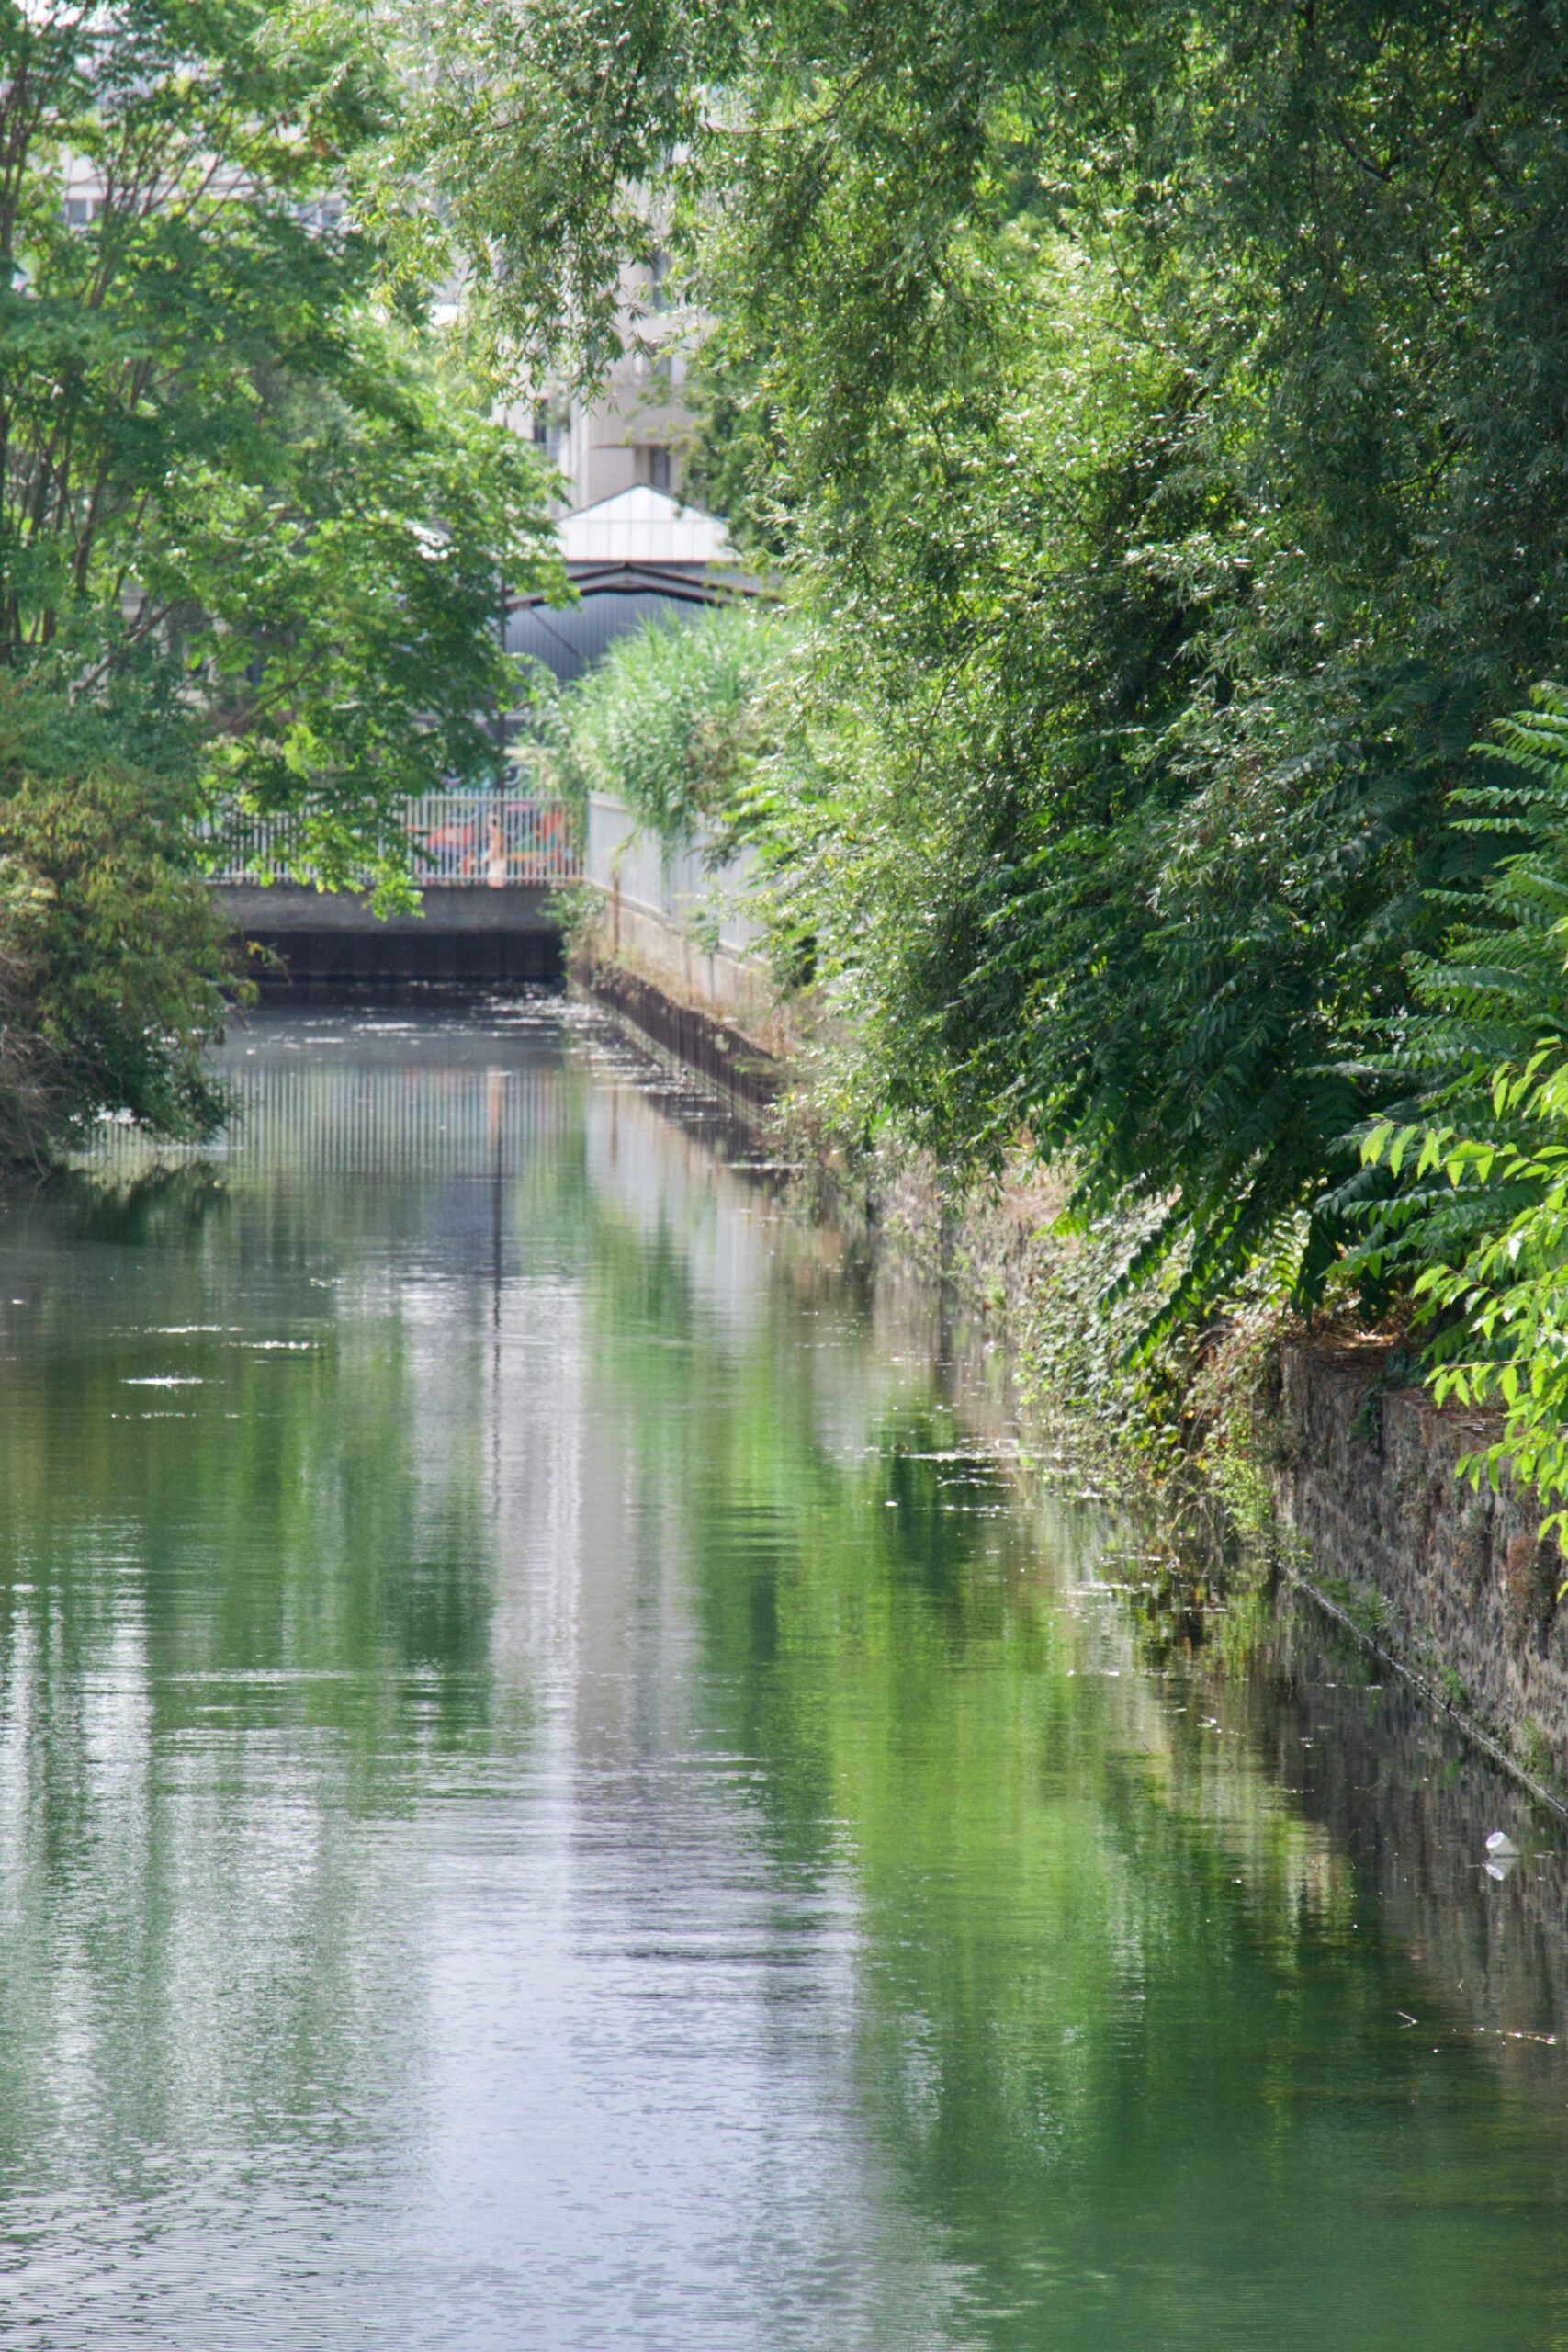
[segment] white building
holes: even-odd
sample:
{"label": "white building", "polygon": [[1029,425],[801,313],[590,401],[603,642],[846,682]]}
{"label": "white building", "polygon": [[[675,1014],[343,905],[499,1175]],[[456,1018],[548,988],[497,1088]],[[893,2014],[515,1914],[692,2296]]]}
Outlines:
{"label": "white building", "polygon": [[623,276],[619,326],[623,351],[602,390],[590,400],[575,395],[538,401],[527,417],[527,428],[562,474],[568,486],[567,506],[572,511],[601,503],[636,487],[678,496],[693,436],[693,419],[686,397],[689,347],[702,327],[696,312],[667,297],[663,261],[656,259],[653,268],[628,269]]}

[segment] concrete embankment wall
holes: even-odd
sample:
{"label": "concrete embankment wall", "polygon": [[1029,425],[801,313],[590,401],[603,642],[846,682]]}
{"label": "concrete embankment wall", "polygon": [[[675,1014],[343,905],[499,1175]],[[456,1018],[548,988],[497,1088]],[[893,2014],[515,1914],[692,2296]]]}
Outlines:
{"label": "concrete embankment wall", "polygon": [[600,895],[600,913],[584,947],[606,969],[633,971],[682,1007],[742,1028],[757,1049],[776,1057],[784,1043],[785,1023],[774,988],[756,955],[761,933],[743,908],[750,869],[745,853],[716,863],[701,842],[672,850],[637,824],[629,811],[606,795],[593,795],[589,805],[583,863],[585,878]]}
{"label": "concrete embankment wall", "polygon": [[577,953],[570,960],[570,976],[592,997],[626,1019],[645,1038],[725,1094],[742,1112],[763,1114],[779,1099],[784,1080],[783,1065],[728,1017],[676,994],[628,963],[600,952]]}
{"label": "concrete embankment wall", "polygon": [[593,795],[589,805],[583,876],[598,897],[595,912],[576,933],[568,960],[570,976],[595,999],[611,1006],[653,1043],[726,1093],[744,1112],[765,1113],[780,1095],[788,1059],[799,1045],[799,1031],[755,951],[760,934],[742,907],[748,875],[745,855],[716,864],[701,843],[672,851],[638,825],[626,809],[608,796]]}
{"label": "concrete embankment wall", "polygon": [[[1457,1465],[1496,1433],[1493,1422],[1435,1406],[1423,1388],[1389,1384],[1393,1351],[1376,1342],[1283,1340],[1251,1406],[1250,1448],[1270,1487],[1280,1553],[1291,1573],[1348,1618],[1540,1790],[1568,1790],[1568,1604],[1557,1600],[1568,1566],[1558,1546],[1537,1540],[1537,1514],[1516,1493],[1472,1489]],[[577,940],[572,969],[589,991],[624,1014],[651,1041],[724,1090],[743,1112],[766,1111],[784,1091],[793,1046],[792,1018],[737,940],[728,947],[694,944],[679,910],[698,900],[696,876],[657,876],[643,860],[629,896],[624,859],[600,920]],[[956,1274],[969,1298],[1018,1337],[1049,1305],[1055,1245],[1043,1235],[1053,1205],[1048,1180],[992,1194],[955,1216],[927,1170],[889,1170],[872,1206],[884,1246],[934,1272]]]}

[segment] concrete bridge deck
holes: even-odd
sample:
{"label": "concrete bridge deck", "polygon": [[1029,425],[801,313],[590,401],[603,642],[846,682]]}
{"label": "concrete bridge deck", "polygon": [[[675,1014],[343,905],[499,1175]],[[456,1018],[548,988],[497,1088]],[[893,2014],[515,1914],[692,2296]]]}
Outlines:
{"label": "concrete bridge deck", "polygon": [[222,832],[223,853],[212,887],[234,930],[275,956],[290,978],[312,981],[400,979],[553,979],[561,970],[561,932],[553,892],[580,878],[581,867],[569,814],[562,807],[524,795],[456,791],[429,794],[405,802],[401,811],[423,910],[420,916],[378,917],[359,893],[319,891],[310,881],[309,845],[300,814],[231,817]]}
{"label": "concrete bridge deck", "polygon": [[423,914],[380,919],[356,894],[326,892],[291,883],[218,882],[213,890],[233,930],[276,957],[290,978],[302,980],[450,979],[554,979],[562,972],[561,931],[550,884],[509,883],[497,887],[464,883],[427,885],[422,891]]}

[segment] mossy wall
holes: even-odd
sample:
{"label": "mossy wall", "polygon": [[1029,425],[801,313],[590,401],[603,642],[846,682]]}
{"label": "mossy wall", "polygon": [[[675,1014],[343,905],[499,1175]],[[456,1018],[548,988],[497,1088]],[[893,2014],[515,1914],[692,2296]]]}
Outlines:
{"label": "mossy wall", "polygon": [[1372,1345],[1285,1341],[1280,1348],[1278,1394],[1262,1432],[1279,1521],[1298,1545],[1304,1576],[1360,1614],[1392,1653],[1427,1679],[1437,1693],[1494,1735],[1525,1771],[1560,1786],[1568,1785],[1568,1609],[1558,1598],[1568,1566],[1556,1542],[1537,1539],[1537,1510],[1515,1491],[1473,1487],[1458,1464],[1495,1435],[1495,1426],[1479,1416],[1438,1408],[1421,1387],[1385,1385],[1390,1351]]}

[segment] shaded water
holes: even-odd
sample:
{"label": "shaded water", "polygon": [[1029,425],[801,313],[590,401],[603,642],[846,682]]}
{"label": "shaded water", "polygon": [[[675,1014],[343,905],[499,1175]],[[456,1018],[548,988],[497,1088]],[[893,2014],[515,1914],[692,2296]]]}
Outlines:
{"label": "shaded water", "polygon": [[[1567,1948],[1562,1852],[1508,1788],[1350,1657],[1254,1598],[1220,1617],[1167,1609],[1137,1536],[1061,1496],[1024,1504],[973,1438],[990,1408],[955,1368],[932,1302],[862,1283],[728,1156],[725,1136],[561,1005],[541,999],[480,1012],[259,1019],[231,1051],[248,1115],[226,1159],[154,1185],[13,1204],[0,1221],[0,2343],[175,2352],[977,2352],[1540,2347],[1568,2345],[1568,2066],[1558,2043]],[[1530,1849],[1504,1883],[1480,1868],[1493,1826]]]}

